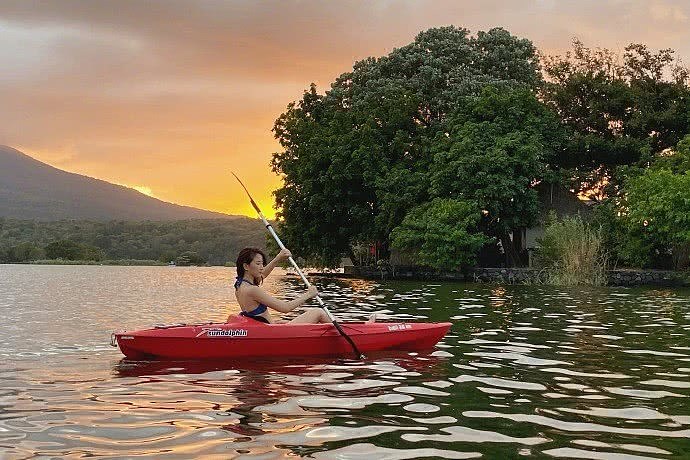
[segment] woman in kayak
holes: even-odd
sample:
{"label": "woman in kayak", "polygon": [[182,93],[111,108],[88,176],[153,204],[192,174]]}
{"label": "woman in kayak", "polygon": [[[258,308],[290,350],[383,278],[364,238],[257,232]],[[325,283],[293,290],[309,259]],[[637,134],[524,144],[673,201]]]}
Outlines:
{"label": "woman in kayak", "polygon": [[[274,298],[260,287],[263,279],[269,275],[278,263],[288,259],[291,255],[289,250],[283,249],[270,263],[266,264],[266,255],[259,248],[245,248],[239,254],[236,262],[237,272],[237,277],[234,285],[236,290],[236,297],[241,309],[241,315],[264,323],[273,323],[268,307],[284,314],[292,311],[318,295],[316,287],[310,286],[305,294],[290,301],[284,301]],[[288,323],[327,323],[331,321],[323,310],[319,308],[311,308],[293,319]]]}

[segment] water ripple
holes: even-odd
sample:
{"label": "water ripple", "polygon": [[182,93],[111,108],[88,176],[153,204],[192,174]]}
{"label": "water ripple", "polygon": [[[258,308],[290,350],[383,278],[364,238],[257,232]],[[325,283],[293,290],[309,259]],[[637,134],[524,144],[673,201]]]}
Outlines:
{"label": "water ripple", "polygon": [[611,433],[623,434],[633,436],[647,436],[677,438],[686,438],[690,437],[690,430],[660,430],[641,428],[622,428],[600,424],[581,422],[568,422],[534,414],[517,414],[501,413],[486,411],[466,411],[461,415],[471,418],[499,418],[506,419],[518,422],[525,422],[554,428],[565,431],[576,432],[588,432]]}
{"label": "water ripple", "polygon": [[[230,282],[235,272],[228,268],[0,266],[0,315],[7,319],[0,330],[0,449],[2,458],[162,457],[181,458],[455,458],[572,458],[607,459],[685,458],[690,434],[690,292],[682,289],[570,288],[322,279],[315,280],[332,312],[344,320],[362,320],[375,310],[386,320],[454,321],[453,328],[434,350],[415,353],[393,351],[360,361],[350,359],[284,360],[259,359],[228,362],[129,362],[107,344],[111,330],[140,328],[158,323],[221,321],[238,309]],[[282,298],[290,298],[304,291],[297,278],[278,276],[267,279],[265,289]]]}

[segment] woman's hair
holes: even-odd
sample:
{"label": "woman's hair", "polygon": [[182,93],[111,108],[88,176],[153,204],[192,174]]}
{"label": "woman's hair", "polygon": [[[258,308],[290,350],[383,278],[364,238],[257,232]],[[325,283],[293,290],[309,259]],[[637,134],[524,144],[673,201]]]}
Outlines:
{"label": "woman's hair", "polygon": [[[248,247],[241,250],[238,256],[236,261],[237,275],[239,278],[243,278],[245,273],[244,264],[249,265],[257,254],[261,255],[265,266],[267,262],[267,258],[265,254],[261,249],[252,247]],[[263,280],[255,280],[260,282]]]}

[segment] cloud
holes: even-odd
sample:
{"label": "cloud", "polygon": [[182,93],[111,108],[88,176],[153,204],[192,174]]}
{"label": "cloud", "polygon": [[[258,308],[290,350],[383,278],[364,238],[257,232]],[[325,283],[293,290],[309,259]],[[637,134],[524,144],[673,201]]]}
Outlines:
{"label": "cloud", "polygon": [[261,201],[267,202],[278,181],[268,168],[271,153],[279,148],[270,131],[273,121],[313,80],[322,91],[341,73],[349,70],[356,59],[383,55],[410,42],[421,29],[452,24],[476,31],[501,26],[519,36],[530,38],[546,53],[563,53],[576,35],[588,46],[621,49],[630,42],[644,42],[651,48],[675,48],[682,59],[690,56],[689,6],[685,1],[657,0],[650,2],[626,0],[562,2],[552,0],[530,1],[350,1],[142,1],[5,0],[0,3],[0,101],[0,143],[12,145],[56,166],[122,183],[146,184],[163,199],[229,212],[248,209],[243,204],[223,202],[228,192],[227,177],[217,172],[229,166],[239,167],[255,179]]}

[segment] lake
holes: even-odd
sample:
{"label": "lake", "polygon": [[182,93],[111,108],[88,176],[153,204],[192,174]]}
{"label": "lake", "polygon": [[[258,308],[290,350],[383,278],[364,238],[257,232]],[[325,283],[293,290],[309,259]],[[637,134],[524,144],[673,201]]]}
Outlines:
{"label": "lake", "polygon": [[[233,268],[0,265],[0,458],[57,457],[160,458],[378,458],[564,458],[609,459],[690,458],[690,290],[647,288],[589,288],[317,279],[316,283],[334,315],[344,320],[361,320],[378,311],[380,320],[451,321],[454,327],[435,349],[422,353],[392,352],[365,359],[263,360],[239,363],[169,362],[129,362],[108,343],[112,330],[135,329],[163,323],[221,321],[239,309],[232,289]],[[279,272],[266,280],[266,289],[287,299],[302,291],[299,280]]]}

